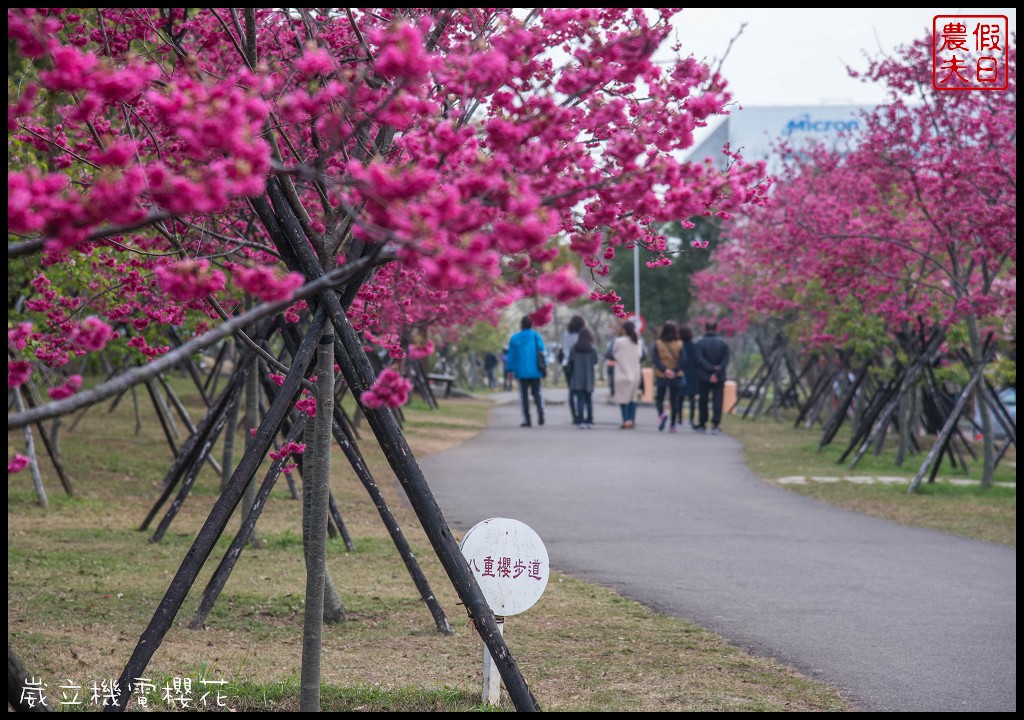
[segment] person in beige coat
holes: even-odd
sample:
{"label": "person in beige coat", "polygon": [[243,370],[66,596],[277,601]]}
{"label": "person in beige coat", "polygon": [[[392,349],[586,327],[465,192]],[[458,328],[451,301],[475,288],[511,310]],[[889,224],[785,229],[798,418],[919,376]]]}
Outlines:
{"label": "person in beige coat", "polygon": [[622,417],[622,429],[635,429],[637,397],[641,380],[641,360],[642,350],[634,323],[628,320],[623,325],[618,336],[613,343],[611,354],[615,363],[614,396],[618,401]]}

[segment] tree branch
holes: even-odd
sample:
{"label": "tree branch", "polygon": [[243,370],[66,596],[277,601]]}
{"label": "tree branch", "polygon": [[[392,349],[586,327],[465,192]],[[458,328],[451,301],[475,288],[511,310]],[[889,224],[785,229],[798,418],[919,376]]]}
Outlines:
{"label": "tree branch", "polygon": [[184,358],[210,346],[238,330],[262,318],[283,310],[296,301],[315,296],[324,290],[343,283],[356,276],[373,262],[383,262],[392,258],[383,256],[386,250],[374,258],[364,258],[347,264],[319,277],[303,286],[290,299],[264,303],[185,343],[179,347],[144,366],[135,368],[96,387],[60,401],[51,402],[38,407],[8,415],[8,430],[17,429],[29,424],[67,414],[109,398],[172,368]]}

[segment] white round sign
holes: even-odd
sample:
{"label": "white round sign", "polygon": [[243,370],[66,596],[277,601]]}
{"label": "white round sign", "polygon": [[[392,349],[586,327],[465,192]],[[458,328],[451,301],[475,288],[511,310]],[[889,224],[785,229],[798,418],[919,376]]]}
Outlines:
{"label": "white round sign", "polygon": [[632,321],[638,334],[643,334],[646,329],[646,321],[644,317],[635,313],[629,313],[623,318],[627,321]]}
{"label": "white round sign", "polygon": [[549,575],[549,561],[547,552],[541,539],[530,527],[519,521],[505,518],[494,518],[478,523],[466,533],[460,545],[463,554],[480,587],[491,610],[498,616],[511,616],[527,610],[538,600],[546,587]]}

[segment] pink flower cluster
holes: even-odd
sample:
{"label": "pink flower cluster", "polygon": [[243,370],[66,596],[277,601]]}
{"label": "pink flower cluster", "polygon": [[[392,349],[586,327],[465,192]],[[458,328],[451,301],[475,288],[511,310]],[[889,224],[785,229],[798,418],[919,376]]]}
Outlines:
{"label": "pink flower cluster", "polygon": [[290,442],[284,445],[279,451],[268,453],[272,460],[280,460],[286,457],[290,454],[301,454],[305,451],[307,446],[304,443]]}
{"label": "pink flower cluster", "polygon": [[83,380],[81,375],[70,375],[65,383],[57,387],[49,389],[48,393],[52,400],[57,400],[64,399],[73,395],[81,388]]}
{"label": "pink flower cluster", "polygon": [[8,388],[12,389],[24,384],[30,379],[32,372],[32,366],[30,362],[22,360],[14,361],[8,361]]}
{"label": "pink flower cluster", "polygon": [[90,352],[102,350],[115,334],[112,327],[96,317],[90,317],[84,321],[73,332],[73,342],[85,350]]}
{"label": "pink flower cluster", "polygon": [[538,293],[552,297],[560,303],[568,303],[584,295],[588,289],[586,285],[578,276],[574,267],[567,264],[553,272],[543,274],[536,280],[536,289]]}
{"label": "pink flower cluster", "polygon": [[279,269],[266,266],[259,266],[251,268],[239,265],[232,269],[233,279],[240,288],[266,302],[280,301],[291,297],[295,290],[303,284],[304,279],[301,274],[292,272],[282,273]]}
{"label": "pink flower cluster", "polygon": [[301,76],[307,80],[312,79],[321,74],[326,75],[333,71],[335,67],[335,63],[326,49],[318,48],[314,45],[311,47],[307,47],[303,55],[295,61],[294,66]]}
{"label": "pink flower cluster", "polygon": [[307,308],[308,306],[307,302],[303,300],[295,303],[285,310],[284,316],[286,321],[292,323],[298,323],[301,317],[300,311]]}
{"label": "pink flower cluster", "polygon": [[8,340],[9,346],[17,350],[22,350],[27,346],[27,342],[32,333],[33,323],[23,322],[8,330]]}
{"label": "pink flower cluster", "polygon": [[50,49],[53,65],[52,69],[39,71],[39,77],[44,86],[52,90],[94,93],[98,96],[93,103],[81,102],[76,110],[78,117],[87,117],[86,110],[95,110],[101,100],[107,102],[117,102],[126,101],[138,95],[148,83],[159,75],[159,69],[153,64],[142,64],[128,68],[109,70],[100,64],[96,55],[82,52],[74,48],[60,45],[55,41],[51,41]]}
{"label": "pink flower cluster", "polygon": [[370,389],[361,394],[360,399],[363,405],[368,408],[376,408],[385,407],[398,408],[405,404],[412,386],[410,381],[392,368],[384,368]]}
{"label": "pink flower cluster", "polygon": [[383,75],[392,78],[414,81],[424,77],[432,68],[432,57],[426,53],[422,36],[418,28],[408,23],[397,22],[382,30],[371,33],[370,37],[372,41],[380,44],[375,63],[375,69]]}
{"label": "pink flower cluster", "polygon": [[434,343],[428,340],[424,345],[411,345],[409,348],[409,357],[414,360],[418,360],[427,357],[433,353],[435,349]]}
{"label": "pink flower cluster", "polygon": [[547,303],[528,315],[529,316],[534,327],[543,327],[552,321],[554,308],[553,303]]}
{"label": "pink flower cluster", "polygon": [[136,349],[142,354],[148,357],[153,358],[166,353],[170,351],[170,346],[150,346],[144,337],[140,336],[132,337],[128,342],[128,346]]}
{"label": "pink flower cluster", "polygon": [[13,458],[9,459],[8,466],[8,473],[13,474],[17,473],[24,469],[29,464],[30,460],[28,457],[19,453],[20,454],[15,454]]}
{"label": "pink flower cluster", "polygon": [[308,395],[295,403],[296,409],[310,417],[315,417],[316,415],[317,405],[315,397],[313,397]]}
{"label": "pink flower cluster", "polygon": [[155,271],[158,287],[176,300],[181,301],[196,300],[224,289],[226,282],[224,274],[217,270],[210,270],[210,261],[203,259],[190,259],[157,267]]}

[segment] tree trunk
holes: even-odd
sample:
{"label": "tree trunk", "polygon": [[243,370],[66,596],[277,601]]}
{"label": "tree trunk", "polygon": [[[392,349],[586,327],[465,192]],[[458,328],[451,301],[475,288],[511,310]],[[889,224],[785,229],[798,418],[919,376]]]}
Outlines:
{"label": "tree trunk", "polygon": [[[44,508],[48,508],[48,499],[43,485],[36,455],[32,431],[29,425],[25,425],[23,429],[27,457],[29,458],[29,467],[34,486],[40,505]],[[23,412],[25,407],[19,387],[14,388],[15,405],[18,412]]]}
{"label": "tree trunk", "polygon": [[345,620],[345,608],[331,576],[329,569],[326,564],[326,557],[325,555],[324,575],[325,579],[324,584],[323,617],[323,622],[328,625],[340,623]]}
{"label": "tree trunk", "polygon": [[908,487],[908,495],[916,492],[929,468],[934,463],[938,463],[949,439],[956,428],[956,424],[966,404],[967,399],[979,382],[983,373],[983,369],[979,367],[975,371],[962,393],[939,434],[932,448],[928,454],[919,471]]}
{"label": "tree trunk", "polygon": [[[981,482],[981,487],[986,489],[992,486],[995,467],[995,449],[991,416],[985,404],[984,395],[986,389],[984,382],[977,382],[974,391],[975,402],[980,411],[982,442],[983,466]],[[970,341],[971,358],[975,365],[983,365],[987,363],[986,350],[986,344],[981,339],[976,318],[970,315],[967,319],[968,334]]]}
{"label": "tree trunk", "polygon": [[326,331],[320,338],[317,355],[316,416],[307,427],[307,460],[303,468],[303,546],[307,574],[301,662],[300,710],[304,712],[320,711],[321,653],[326,579],[327,497],[329,485],[331,436],[334,401],[334,334]]}
{"label": "tree trunk", "polygon": [[897,416],[899,419],[899,440],[895,462],[896,467],[902,467],[911,451],[912,413],[912,398],[915,391],[911,391],[904,395],[900,400]]}
{"label": "tree trunk", "polygon": [[[146,629],[141,636],[117,683],[112,704],[105,708],[105,712],[124,712],[133,693],[133,682],[142,676],[149,662],[169,630],[185,598],[239,503],[246,484],[262,462],[289,409],[294,406],[294,399],[301,387],[301,379],[310,362],[313,350],[312,341],[304,341],[294,359],[279,396],[271,406],[257,430],[255,441],[240,461],[227,488],[222,492],[186,555]],[[309,331],[311,335],[320,336],[324,325],[324,313],[320,312],[314,318]]]}
{"label": "tree trunk", "polygon": [[[199,605],[188,627],[192,629],[199,629],[205,625],[207,618],[236,564],[267,501],[282,467],[289,461],[287,456],[273,462],[260,487],[251,513],[243,518],[241,527],[208,582]],[[306,423],[304,414],[292,427],[284,442],[299,441]]]}
{"label": "tree trunk", "polygon": [[[42,422],[37,422],[36,426],[48,454],[60,480],[68,496],[75,496],[74,489],[60,457],[58,442],[58,432],[60,425],[60,417],[56,417],[48,433]],[[26,386],[27,391],[23,399],[29,407],[36,407],[43,404],[41,396],[35,384],[30,381]]]}
{"label": "tree trunk", "polygon": [[[468,611],[473,615],[476,628],[496,663],[509,695],[518,711],[537,711],[539,707],[501,634],[494,616],[463,556],[390,409],[362,409],[383,452],[405,491],[437,555]],[[281,191],[278,179],[272,178],[267,185],[273,208],[262,197],[250,200],[264,225],[286,260],[309,278],[318,278],[325,274]],[[373,374],[362,344],[345,315],[341,301],[334,290],[327,290],[318,295],[320,308],[326,311],[345,349],[338,359],[346,382],[355,394],[369,389],[373,381]],[[359,285],[353,282],[353,294]]]}
{"label": "tree trunk", "polygon": [[[175,393],[163,374],[157,376],[160,383],[171,402],[189,431],[190,435],[196,433],[196,427],[192,422],[189,413]],[[210,465],[219,476],[222,472],[222,468],[215,458],[211,454],[208,459]],[[204,404],[209,408],[209,403],[204,396]],[[190,367],[194,366],[194,363],[190,363]],[[197,388],[201,391],[201,386]]]}
{"label": "tree trunk", "polygon": [[38,694],[33,692],[34,683],[38,681],[37,676],[31,675],[25,668],[10,646],[8,644],[8,703],[10,708],[17,712],[51,712],[53,709],[39,701],[39,696],[45,694],[40,686]]}
{"label": "tree trunk", "polygon": [[[255,353],[251,353],[250,366],[250,372],[246,380],[246,406],[244,424],[244,430],[247,441],[247,447],[252,441],[249,435],[249,428],[256,428],[259,424],[259,368],[258,357]],[[257,490],[255,476],[249,483],[243,495],[241,518],[243,522],[252,510]],[[249,540],[252,547],[257,549],[262,547],[262,543],[254,527]]]}
{"label": "tree trunk", "polygon": [[234,465],[234,449],[237,436],[238,426],[238,419],[240,412],[240,405],[236,403],[229,407],[222,451],[221,476],[221,491],[223,491],[230,479]]}

